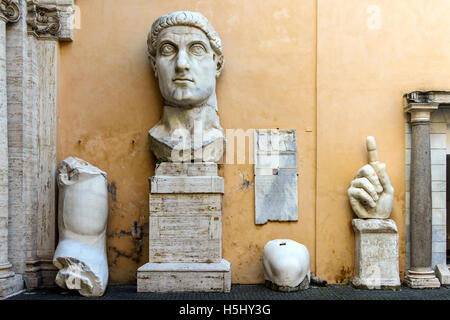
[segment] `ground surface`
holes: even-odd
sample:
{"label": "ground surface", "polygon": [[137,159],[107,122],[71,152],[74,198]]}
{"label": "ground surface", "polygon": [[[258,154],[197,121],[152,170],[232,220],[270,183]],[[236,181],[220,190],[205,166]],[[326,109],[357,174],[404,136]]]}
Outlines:
{"label": "ground surface", "polygon": [[261,285],[233,285],[230,293],[136,293],[136,286],[109,286],[103,297],[99,298],[87,298],[79,296],[77,292],[70,292],[58,288],[42,289],[24,292],[7,300],[114,300],[450,300],[450,287],[441,287],[440,289],[420,290],[414,290],[402,287],[400,291],[380,290],[359,290],[347,285],[330,285],[326,287],[311,287],[307,290],[289,293],[275,292]]}

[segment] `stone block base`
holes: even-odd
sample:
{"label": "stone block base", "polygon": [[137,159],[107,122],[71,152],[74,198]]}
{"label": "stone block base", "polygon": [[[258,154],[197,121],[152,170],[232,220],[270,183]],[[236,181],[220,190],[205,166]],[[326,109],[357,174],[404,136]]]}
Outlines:
{"label": "stone block base", "polygon": [[148,263],[139,268],[137,272],[137,292],[230,292],[231,288],[231,264],[227,261],[223,259],[218,263]]}
{"label": "stone block base", "polygon": [[19,293],[24,290],[24,283],[23,279],[21,275],[16,275],[6,278],[0,279],[0,299],[3,299],[15,294]]}
{"label": "stone block base", "polygon": [[433,271],[427,272],[419,272],[408,270],[407,274],[404,280],[404,285],[410,288],[415,289],[429,289],[440,288],[440,284],[439,279],[435,276]]}
{"label": "stone block base", "polygon": [[361,289],[387,289],[396,290],[400,289],[399,264],[398,241],[398,231],[395,222],[389,219],[353,219],[352,223],[355,234],[355,269],[354,276],[350,282],[354,287]]}
{"label": "stone block base", "polygon": [[385,290],[400,290],[401,287],[399,278],[385,279],[380,278],[370,279],[364,279],[357,277],[352,277],[350,280],[351,285],[356,288],[359,289],[374,290],[372,289]]}
{"label": "stone block base", "polygon": [[449,265],[443,264],[437,264],[435,268],[435,272],[442,286],[449,286],[450,284],[450,270]]}

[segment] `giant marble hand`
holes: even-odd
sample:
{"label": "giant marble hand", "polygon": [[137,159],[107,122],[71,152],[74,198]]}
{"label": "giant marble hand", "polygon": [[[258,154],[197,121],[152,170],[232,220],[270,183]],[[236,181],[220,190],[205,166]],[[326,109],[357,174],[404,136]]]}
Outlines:
{"label": "giant marble hand", "polygon": [[357,173],[348,190],[348,194],[351,206],[356,215],[360,218],[364,219],[368,218],[385,219],[389,218],[392,210],[394,197],[394,190],[390,182],[388,174],[386,172],[386,165],[380,162],[374,137],[369,136],[366,140],[369,159],[369,163],[361,168]]}

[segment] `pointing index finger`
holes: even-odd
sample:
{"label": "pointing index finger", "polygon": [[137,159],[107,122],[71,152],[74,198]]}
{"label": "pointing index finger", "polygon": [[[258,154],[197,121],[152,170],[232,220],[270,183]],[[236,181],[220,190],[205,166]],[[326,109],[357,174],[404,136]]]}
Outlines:
{"label": "pointing index finger", "polygon": [[366,144],[368,153],[369,163],[370,164],[380,163],[379,162],[380,160],[378,155],[376,143],[375,138],[372,136],[368,136],[366,139]]}

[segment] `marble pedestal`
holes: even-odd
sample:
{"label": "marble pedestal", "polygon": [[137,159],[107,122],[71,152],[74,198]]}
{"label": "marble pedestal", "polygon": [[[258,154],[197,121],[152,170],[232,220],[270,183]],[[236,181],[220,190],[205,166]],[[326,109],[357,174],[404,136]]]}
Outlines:
{"label": "marble pedestal", "polygon": [[149,226],[149,262],[138,269],[137,274],[137,292],[180,292],[184,291],[199,292],[229,292],[231,288],[231,268],[230,263],[222,258],[222,200],[224,189],[224,183],[223,178],[218,176],[216,163],[172,163],[166,162],[157,166],[155,176],[150,179],[150,196],[149,205],[150,209]]}
{"label": "marble pedestal", "polygon": [[355,234],[355,270],[354,275],[350,281],[354,287],[362,289],[391,289],[396,290],[400,289],[399,266],[398,241],[398,231],[394,221],[389,219],[353,219],[352,224]]}

